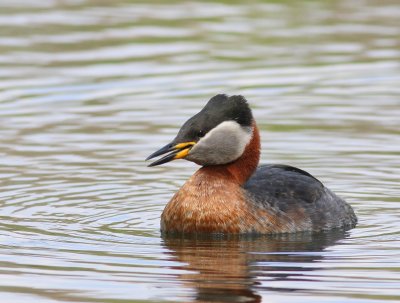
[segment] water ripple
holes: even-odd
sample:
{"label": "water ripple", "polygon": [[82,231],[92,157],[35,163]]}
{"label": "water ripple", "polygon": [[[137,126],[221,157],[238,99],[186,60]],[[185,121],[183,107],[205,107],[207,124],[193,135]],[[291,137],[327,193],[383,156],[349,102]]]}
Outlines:
{"label": "water ripple", "polygon": [[[45,1],[5,0],[0,3],[0,276],[0,291],[3,302],[126,302],[130,301],[241,302],[275,301],[280,302],[354,302],[399,300],[399,205],[400,95],[399,6],[395,1],[357,1],[274,3],[253,2],[249,4],[213,2],[138,3],[127,1]],[[244,94],[250,101],[263,138],[262,162],[281,162],[298,166],[314,174],[353,205],[359,217],[359,226],[348,233],[337,232],[319,235],[302,234],[256,239],[185,239],[161,238],[159,231],[159,218],[166,202],[196,167],[185,162],[149,169],[144,161],[149,154],[171,140],[182,123],[201,108],[209,97],[220,92]]]}

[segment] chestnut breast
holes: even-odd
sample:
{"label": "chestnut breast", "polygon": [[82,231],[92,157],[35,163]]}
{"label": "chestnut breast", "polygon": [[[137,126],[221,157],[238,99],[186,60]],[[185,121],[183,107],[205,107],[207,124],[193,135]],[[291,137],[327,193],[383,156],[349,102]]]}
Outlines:
{"label": "chestnut breast", "polygon": [[242,187],[233,181],[226,172],[220,171],[217,168],[209,169],[205,167],[195,173],[182,187],[173,197],[164,210],[161,217],[161,230],[165,233],[265,233],[291,232],[295,226],[294,222],[283,213],[278,210],[265,208],[253,203]]}

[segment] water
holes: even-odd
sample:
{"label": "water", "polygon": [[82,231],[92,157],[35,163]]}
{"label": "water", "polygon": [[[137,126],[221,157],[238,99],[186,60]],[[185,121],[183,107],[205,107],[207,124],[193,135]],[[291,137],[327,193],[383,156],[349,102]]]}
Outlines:
{"label": "water", "polygon": [[[284,1],[240,3],[218,2],[151,2],[83,0],[46,1],[0,0],[0,302],[376,302],[400,300],[400,184],[400,6],[398,1]],[[251,103],[261,131],[263,146],[262,162],[288,163],[309,171],[353,205],[360,220],[357,228],[346,233],[330,233],[323,235],[297,235],[256,239],[162,239],[159,230],[159,217],[169,198],[196,169],[195,165],[181,161],[155,168],[147,168],[144,158],[170,140],[184,121],[199,110],[211,96],[222,92],[245,95]]]}

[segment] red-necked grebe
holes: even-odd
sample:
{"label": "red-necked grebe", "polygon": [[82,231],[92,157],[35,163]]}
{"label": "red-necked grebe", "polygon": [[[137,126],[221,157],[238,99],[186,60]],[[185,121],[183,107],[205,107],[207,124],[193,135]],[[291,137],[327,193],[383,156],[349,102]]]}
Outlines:
{"label": "red-necked grebe", "polygon": [[161,230],[165,233],[184,233],[269,234],[327,230],[335,228],[351,228],[356,225],[357,219],[351,206],[328,189],[318,180],[310,174],[300,169],[286,165],[271,164],[258,166],[260,154],[260,141],[259,132],[248,104],[243,96],[215,95],[200,112],[192,117],[182,126],[174,140],[148,157],[150,159],[168,153],[168,154],[148,166],[156,166],[177,159],[186,159],[202,166],[180,189],[172,198],[163,211],[161,218]]}

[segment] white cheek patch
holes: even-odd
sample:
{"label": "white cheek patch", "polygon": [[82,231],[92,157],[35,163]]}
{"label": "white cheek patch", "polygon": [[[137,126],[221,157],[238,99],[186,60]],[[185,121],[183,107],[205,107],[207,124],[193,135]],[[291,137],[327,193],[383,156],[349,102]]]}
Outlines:
{"label": "white cheek patch", "polygon": [[190,160],[202,165],[212,165],[225,164],[233,161],[239,158],[244,152],[245,148],[252,138],[252,127],[243,127],[235,121],[225,121],[216,126],[216,127],[207,133],[190,151],[186,159]]}

